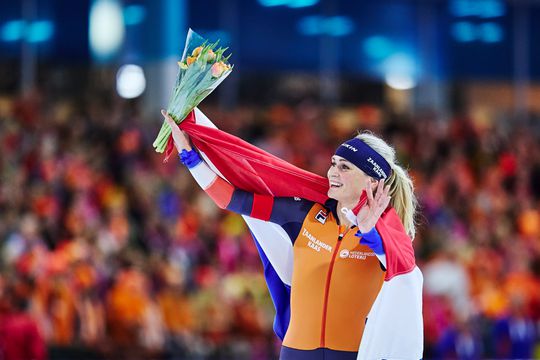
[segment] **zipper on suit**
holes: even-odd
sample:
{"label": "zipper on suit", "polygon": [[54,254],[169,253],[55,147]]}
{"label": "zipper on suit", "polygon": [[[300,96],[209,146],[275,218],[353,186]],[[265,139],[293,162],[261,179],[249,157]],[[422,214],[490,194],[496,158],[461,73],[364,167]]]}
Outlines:
{"label": "zipper on suit", "polygon": [[320,341],[320,347],[323,348],[325,347],[326,325],[327,309],[328,305],[329,291],[333,269],[335,261],[336,256],[339,250],[341,242],[347,231],[346,229],[344,232],[341,230],[341,226],[339,226],[339,234],[337,240],[338,240],[334,250],[327,275],[324,298],[322,318],[321,336]]}

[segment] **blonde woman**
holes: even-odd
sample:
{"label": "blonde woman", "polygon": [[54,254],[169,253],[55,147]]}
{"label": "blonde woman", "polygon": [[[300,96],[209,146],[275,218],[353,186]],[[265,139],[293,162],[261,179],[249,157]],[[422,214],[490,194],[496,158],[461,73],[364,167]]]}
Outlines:
{"label": "blonde woman", "polygon": [[[283,342],[280,356],[281,360],[316,359],[421,359],[422,352],[421,297],[421,275],[415,265],[411,241],[415,233],[414,220],[416,205],[412,181],[396,162],[394,150],[381,139],[371,134],[362,134],[341,144],[332,157],[327,175],[328,183],[327,201],[320,203],[296,197],[278,197],[254,193],[237,188],[217,175],[191,146],[188,136],[164,113],[165,118],[171,127],[174,142],[182,160],[199,184],[221,208],[273,224],[287,234],[292,246],[292,274],[290,286],[280,280],[267,257],[267,251],[260,251],[268,284],[277,312],[274,329]],[[396,281],[396,287],[390,286],[391,281]]]}

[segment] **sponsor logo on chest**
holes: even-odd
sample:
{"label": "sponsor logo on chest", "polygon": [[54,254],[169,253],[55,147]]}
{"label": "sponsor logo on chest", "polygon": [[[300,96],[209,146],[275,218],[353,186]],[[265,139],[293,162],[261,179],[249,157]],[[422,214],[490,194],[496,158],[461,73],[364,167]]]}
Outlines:
{"label": "sponsor logo on chest", "polygon": [[322,210],[321,210],[315,215],[315,219],[322,224],[325,224],[326,220],[327,220],[328,214],[326,211]]}
{"label": "sponsor logo on chest", "polygon": [[308,240],[307,246],[316,251],[320,253],[321,249],[325,250],[329,252],[332,252],[332,246],[325,243],[319,240],[310,233],[307,229],[303,228],[302,232],[302,236],[306,237]]}
{"label": "sponsor logo on chest", "polygon": [[368,257],[376,255],[372,252],[356,251],[351,251],[347,249],[342,249],[339,254],[340,258],[345,259],[349,259],[364,260]]}

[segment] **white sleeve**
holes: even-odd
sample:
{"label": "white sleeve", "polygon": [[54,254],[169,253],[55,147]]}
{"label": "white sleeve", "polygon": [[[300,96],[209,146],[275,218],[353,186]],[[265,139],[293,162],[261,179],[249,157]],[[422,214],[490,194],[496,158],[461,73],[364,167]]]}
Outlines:
{"label": "white sleeve", "polygon": [[188,169],[196,181],[203,190],[207,190],[218,177],[216,173],[201,159],[201,162],[195,166]]}

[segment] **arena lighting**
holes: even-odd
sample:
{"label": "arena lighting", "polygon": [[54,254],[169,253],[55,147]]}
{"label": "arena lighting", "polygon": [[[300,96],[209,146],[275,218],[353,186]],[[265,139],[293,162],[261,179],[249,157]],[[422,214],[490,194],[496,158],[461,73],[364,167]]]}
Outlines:
{"label": "arena lighting", "polygon": [[396,53],[388,58],[383,65],[383,69],[385,76],[385,83],[392,88],[399,90],[405,90],[413,88],[418,84],[415,77],[415,65],[410,56],[404,53]]}
{"label": "arena lighting", "polygon": [[54,33],[54,23],[49,20],[39,20],[28,23],[23,20],[18,19],[16,20],[12,20],[4,24],[1,29],[0,34],[1,40],[8,42],[13,42],[25,40],[30,43],[38,43],[47,41],[51,39]]}
{"label": "arena lighting", "polygon": [[107,58],[115,54],[118,50],[123,42],[125,30],[124,27],[124,21],[122,9],[117,0],[95,0],[90,9],[89,30],[89,40],[91,49],[94,55],[98,58]]}
{"label": "arena lighting", "polygon": [[482,18],[491,18],[503,16],[506,14],[506,8],[504,2],[500,0],[451,0],[449,3],[449,10],[452,15],[458,17],[463,17],[476,16]]}
{"label": "arena lighting", "polygon": [[476,32],[475,25],[469,22],[465,21],[461,21],[453,24],[451,30],[454,38],[459,42],[470,42],[476,40]]}
{"label": "arena lighting", "polygon": [[298,29],[301,34],[309,36],[326,35],[338,37],[350,34],[354,29],[354,23],[348,16],[336,16],[326,17],[313,15],[311,16],[306,16],[300,19],[298,23]]}
{"label": "arena lighting", "polygon": [[269,7],[280,6],[287,5],[289,1],[287,0],[259,0],[259,2],[262,6]]}
{"label": "arena lighting", "polygon": [[315,5],[320,1],[318,0],[258,0],[261,5],[267,7],[286,6],[290,8],[300,8],[307,7]]}
{"label": "arena lighting", "polygon": [[54,25],[51,21],[47,20],[38,20],[40,21],[35,21],[29,24],[27,28],[26,35],[26,40],[30,43],[36,43],[43,42],[47,41],[51,39],[54,32]]}
{"label": "arena lighting", "polygon": [[144,92],[146,85],[146,81],[145,76],[143,70],[140,66],[131,64],[128,64],[121,66],[117,73],[116,78],[116,88],[119,95],[123,98],[127,99],[131,99],[135,98],[139,96]]}
{"label": "arena lighting", "polygon": [[25,35],[26,23],[25,21],[19,19],[17,20],[13,20],[9,21],[3,25],[1,29],[0,36],[3,41],[10,42],[18,41],[22,39]]}
{"label": "arena lighting", "polygon": [[351,33],[354,29],[354,25],[353,21],[349,18],[345,16],[334,16],[326,18],[325,25],[326,33],[332,36],[336,36],[337,37],[341,36],[345,36]]}
{"label": "arena lighting", "polygon": [[479,37],[485,42],[490,43],[494,43],[501,42],[503,38],[503,31],[500,25],[496,23],[489,22],[478,25],[478,29]]}
{"label": "arena lighting", "polygon": [[374,59],[379,59],[377,60],[383,59],[389,56],[393,51],[393,45],[391,41],[387,38],[380,35],[375,35],[377,36],[372,36],[363,41],[363,49],[366,54],[370,57]]}
{"label": "arena lighting", "polygon": [[128,5],[123,9],[124,22],[126,26],[132,26],[137,25],[143,22],[146,16],[146,8],[141,5]]}
{"label": "arena lighting", "polygon": [[307,16],[299,20],[298,27],[299,31],[304,35],[312,36],[321,35],[323,32],[323,18],[320,16],[315,15],[311,16]]}
{"label": "arena lighting", "polygon": [[504,31],[499,24],[492,22],[488,22],[477,24],[465,21],[461,21],[453,24],[452,27],[452,34],[455,40],[459,42],[466,42],[479,41],[487,43],[497,43],[502,41],[504,36]]}
{"label": "arena lighting", "polygon": [[385,74],[385,81],[388,86],[394,89],[399,90],[406,90],[414,88],[416,86],[416,82],[414,78],[410,75],[406,74],[393,73]]}
{"label": "arena lighting", "polygon": [[318,0],[290,0],[287,5],[288,7],[293,8],[299,8],[312,6],[318,3],[320,1]]}

